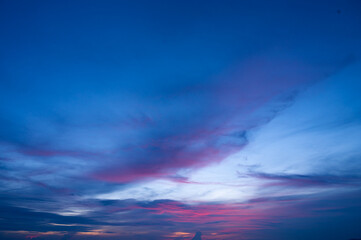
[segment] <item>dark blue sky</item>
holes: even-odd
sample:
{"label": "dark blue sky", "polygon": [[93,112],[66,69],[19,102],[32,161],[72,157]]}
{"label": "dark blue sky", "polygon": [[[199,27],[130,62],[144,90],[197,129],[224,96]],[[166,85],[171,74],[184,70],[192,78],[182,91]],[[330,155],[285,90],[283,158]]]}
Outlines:
{"label": "dark blue sky", "polygon": [[197,231],[202,232],[202,240],[218,240],[343,239],[360,238],[361,194],[361,97],[361,1],[68,1],[36,1],[0,0],[0,238],[5,239],[155,239],[160,240],[191,239]]}

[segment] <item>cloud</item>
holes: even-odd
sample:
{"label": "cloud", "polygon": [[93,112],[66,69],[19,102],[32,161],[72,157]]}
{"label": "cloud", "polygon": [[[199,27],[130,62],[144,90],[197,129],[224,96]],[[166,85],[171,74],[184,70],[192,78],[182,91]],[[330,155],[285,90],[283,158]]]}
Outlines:
{"label": "cloud", "polygon": [[0,70],[0,238],[5,239],[120,239],[149,240],[190,239],[195,231],[201,231],[204,239],[297,239],[300,232],[310,239],[328,238],[347,239],[357,236],[360,208],[360,103],[360,38],[358,5],[351,2],[331,2],[327,4],[270,2],[254,3],[203,1],[190,4],[184,1],[175,2],[129,3],[113,2],[101,3],[77,1],[68,6],[58,3],[31,4],[8,1],[0,8],[1,31],[5,33],[0,45],[2,56]]}
{"label": "cloud", "polygon": [[251,173],[250,176],[260,179],[266,180],[267,182],[264,186],[273,186],[296,187],[324,187],[331,186],[329,187],[336,186],[358,186],[361,181],[361,176],[349,176],[327,175],[312,175],[290,174],[277,174],[255,173]]}
{"label": "cloud", "polygon": [[201,232],[197,232],[193,238],[191,239],[194,240],[201,240],[201,234],[202,236]]}

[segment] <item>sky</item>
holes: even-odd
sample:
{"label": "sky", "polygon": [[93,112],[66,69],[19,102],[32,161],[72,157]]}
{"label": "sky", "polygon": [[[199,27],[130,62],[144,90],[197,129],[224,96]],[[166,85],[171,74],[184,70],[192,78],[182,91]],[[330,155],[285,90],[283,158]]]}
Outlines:
{"label": "sky", "polygon": [[95,239],[110,240],[316,240],[322,239],[339,240],[361,239],[361,2],[357,0],[323,1],[219,1],[103,0],[43,1],[0,0],[0,239],[69,240]]}

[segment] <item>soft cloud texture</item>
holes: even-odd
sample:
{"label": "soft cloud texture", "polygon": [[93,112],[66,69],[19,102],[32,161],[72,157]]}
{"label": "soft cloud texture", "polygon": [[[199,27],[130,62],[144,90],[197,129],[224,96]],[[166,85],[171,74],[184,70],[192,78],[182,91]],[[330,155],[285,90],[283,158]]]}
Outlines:
{"label": "soft cloud texture", "polygon": [[0,41],[0,233],[1,239],[121,239],[148,240],[203,239],[229,240],[240,239],[256,240],[303,239],[349,239],[361,237],[358,224],[361,220],[360,192],[361,122],[361,91],[360,4],[356,1],[332,1],[327,4],[311,2],[291,3],[284,1],[266,1],[242,3],[238,1],[176,2],[152,1],[94,1],[50,2],[2,1],[0,9],[0,28],[5,36]]}

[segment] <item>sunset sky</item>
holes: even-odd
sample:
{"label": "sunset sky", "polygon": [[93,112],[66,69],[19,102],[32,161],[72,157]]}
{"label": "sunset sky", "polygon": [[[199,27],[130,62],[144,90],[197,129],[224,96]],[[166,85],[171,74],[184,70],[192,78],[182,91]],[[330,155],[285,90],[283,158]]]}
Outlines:
{"label": "sunset sky", "polygon": [[190,240],[200,231],[202,240],[340,240],[361,239],[361,0],[295,1],[266,0],[262,1],[132,0],[0,0],[0,239],[69,240]]}

